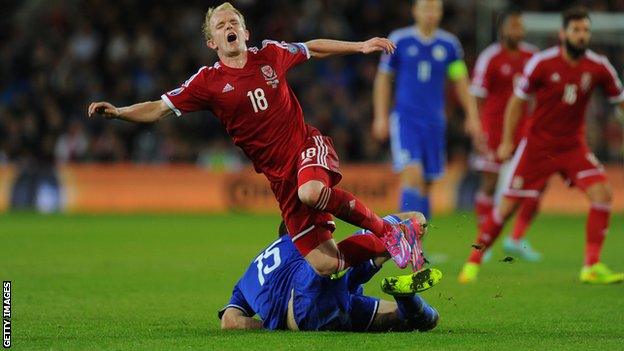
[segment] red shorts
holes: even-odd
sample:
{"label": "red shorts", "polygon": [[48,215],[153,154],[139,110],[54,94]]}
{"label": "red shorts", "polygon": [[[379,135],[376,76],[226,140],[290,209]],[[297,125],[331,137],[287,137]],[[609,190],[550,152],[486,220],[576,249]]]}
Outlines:
{"label": "red shorts", "polygon": [[319,211],[301,202],[298,196],[298,187],[308,181],[317,178],[301,179],[299,175],[301,170],[313,167],[315,171],[321,172],[320,177],[328,179],[330,184],[325,185],[333,188],[343,178],[339,170],[339,161],[330,138],[314,133],[306,142],[304,146],[300,151],[296,167],[292,173],[292,177],[278,181],[271,182],[271,188],[279,204],[283,219],[294,244],[304,257],[320,244],[332,238],[332,233],[335,229],[335,223],[331,214]]}
{"label": "red shorts", "polygon": [[552,174],[559,173],[566,179],[571,186],[576,186],[583,190],[594,184],[607,181],[603,167],[585,143],[562,151],[545,148],[543,144],[532,142],[524,138],[520,143],[511,162],[512,170],[504,185],[506,189],[504,195],[513,198],[537,198]]}

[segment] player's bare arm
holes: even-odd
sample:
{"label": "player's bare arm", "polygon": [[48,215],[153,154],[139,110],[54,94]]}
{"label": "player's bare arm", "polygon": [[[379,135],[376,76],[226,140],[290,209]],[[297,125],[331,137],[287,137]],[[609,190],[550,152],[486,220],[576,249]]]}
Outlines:
{"label": "player's bare arm", "polygon": [[507,104],[504,116],[504,122],[502,139],[497,151],[497,156],[502,160],[506,160],[510,158],[513,152],[515,146],[514,143],[514,139],[515,131],[523,113],[523,107],[526,101],[513,94]]}
{"label": "player's bare arm", "polygon": [[378,71],[374,80],[373,91],[374,119],[372,129],[372,134],[375,139],[382,142],[386,141],[389,135],[389,128],[388,126],[389,114],[392,97],[393,84],[394,74],[390,72]]}
{"label": "player's bare arm", "polygon": [[393,53],[396,48],[395,44],[387,38],[381,38],[375,37],[363,42],[351,42],[327,39],[317,39],[309,41],[305,43],[309,51],[311,57],[318,58],[323,58],[334,55],[338,55],[357,54],[357,53],[366,54],[382,51],[389,54]]}
{"label": "player's bare arm", "polygon": [[224,312],[221,318],[221,330],[239,330],[262,329],[264,324],[260,320],[245,316],[243,312],[237,308],[229,307]]}
{"label": "player's bare arm", "polygon": [[88,116],[92,117],[95,115],[99,115],[107,119],[119,119],[132,122],[145,123],[151,123],[168,116],[173,115],[173,111],[169,108],[163,100],[139,103],[130,106],[118,108],[107,102],[95,102],[90,104],[88,110]]}
{"label": "player's bare arm", "polygon": [[486,152],[485,138],[481,126],[481,122],[479,117],[477,101],[474,96],[470,94],[469,87],[470,83],[467,75],[457,78],[454,82],[455,91],[466,114],[465,125],[464,125],[466,133],[472,137],[475,148],[480,152]]}

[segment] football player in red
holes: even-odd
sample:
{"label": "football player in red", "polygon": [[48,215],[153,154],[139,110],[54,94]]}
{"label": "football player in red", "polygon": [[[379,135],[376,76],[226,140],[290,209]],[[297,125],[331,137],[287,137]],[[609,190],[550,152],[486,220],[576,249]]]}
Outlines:
{"label": "football player in red", "polygon": [[512,171],[506,181],[504,197],[489,215],[479,231],[476,247],[472,252],[459,277],[462,282],[476,281],[484,249],[490,247],[498,236],[503,226],[524,198],[538,198],[548,179],[554,173],[560,174],[586,194],[591,203],[586,229],[585,261],[580,273],[580,280],[585,283],[604,284],[624,281],[624,273],[615,273],[600,261],[600,254],[609,224],[612,195],[603,167],[590,150],[585,141],[585,111],[593,90],[597,87],[601,87],[611,102],[624,109],[624,91],[616,72],[605,56],[599,55],[588,49],[591,32],[591,23],[588,12],[584,8],[574,7],[564,12],[562,28],[559,35],[562,44],[534,55],[525,66],[523,76],[506,108],[503,135],[497,154],[501,160],[509,159],[514,149],[514,133],[523,114],[523,106],[530,97],[534,96],[536,104],[526,136],[519,144],[511,161]]}
{"label": "football player in red", "polygon": [[[204,28],[207,46],[216,51],[219,59],[213,66],[201,68],[178,88],[163,94],[159,101],[146,102],[119,108],[107,102],[96,102],[89,105],[88,114],[137,122],[152,122],[168,116],[180,116],[194,111],[209,110],[220,120],[233,140],[252,161],[257,172],[264,174],[269,181],[294,244],[319,275],[328,276],[388,251],[399,267],[405,268],[411,260],[415,268],[420,268],[422,260],[418,249],[420,238],[413,236],[416,230],[388,224],[350,193],[335,187],[341,179],[338,161],[331,139],[305,123],[301,106],[285,79],[288,70],[312,57],[319,58],[333,55],[380,52],[393,52],[395,45],[386,38],[373,38],[364,42],[350,42],[322,39],[312,40],[305,43],[291,43],[264,41],[261,48],[247,47],[250,34],[246,27],[243,15],[228,2],[207,11]],[[373,232],[376,236],[347,238],[336,245],[331,235],[335,227],[332,215],[350,223]]]}
{"label": "football player in red", "polygon": [[[481,178],[480,187],[475,200],[475,207],[479,227],[483,223],[494,206],[494,199],[502,163],[496,156],[496,152],[501,140],[503,128],[503,118],[506,104],[513,93],[514,85],[522,75],[522,70],[524,66],[537,50],[537,48],[524,42],[525,31],[521,12],[516,9],[509,9],[498,17],[499,41],[486,48],[479,56],[476,62],[471,87],[471,93],[478,98],[481,115],[481,123],[487,144],[487,152],[478,156],[475,160],[474,167],[481,172]],[[506,253],[517,256],[529,261],[537,261],[542,257],[539,253],[533,250],[524,236],[528,227],[535,215],[539,203],[538,198],[525,198],[522,202],[511,237],[506,239],[504,247]],[[514,135],[515,146],[524,134],[528,125],[527,111],[525,110]]]}

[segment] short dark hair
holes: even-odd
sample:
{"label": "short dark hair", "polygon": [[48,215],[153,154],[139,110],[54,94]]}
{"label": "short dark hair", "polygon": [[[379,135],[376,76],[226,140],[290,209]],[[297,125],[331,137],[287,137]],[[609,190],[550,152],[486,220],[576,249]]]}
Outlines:
{"label": "short dark hair", "polygon": [[522,15],[522,11],[519,7],[515,6],[511,6],[499,13],[496,19],[496,24],[499,31],[509,17],[517,16],[521,16]]}
{"label": "short dark hair", "polygon": [[284,221],[282,220],[279,226],[278,231],[278,237],[281,237],[289,233],[288,232],[288,231]]}
{"label": "short dark hair", "polygon": [[569,8],[562,13],[562,24],[564,29],[567,28],[570,22],[575,20],[590,19],[589,13],[588,9],[582,6],[576,6]]}

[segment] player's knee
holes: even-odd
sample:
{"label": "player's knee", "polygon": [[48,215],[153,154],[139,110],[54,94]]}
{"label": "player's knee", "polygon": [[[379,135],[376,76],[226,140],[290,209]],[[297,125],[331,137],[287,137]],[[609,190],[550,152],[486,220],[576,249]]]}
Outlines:
{"label": "player's knee", "polygon": [[298,196],[301,202],[309,206],[315,206],[318,202],[321,192],[324,186],[321,182],[314,181],[310,181],[298,187]]}
{"label": "player's knee", "polygon": [[328,277],[337,272],[339,267],[339,263],[337,259],[328,259],[321,262],[316,262],[312,264],[313,268],[318,275],[324,277]]}
{"label": "player's knee", "polygon": [[589,195],[591,201],[597,203],[603,203],[607,204],[612,202],[613,195],[613,191],[607,184],[603,183],[599,183],[594,186],[588,191]]}
{"label": "player's knee", "polygon": [[422,174],[423,173],[416,169],[407,168],[401,175],[402,185],[405,187],[415,189],[419,191],[422,194],[426,193],[427,189],[426,182]]}

